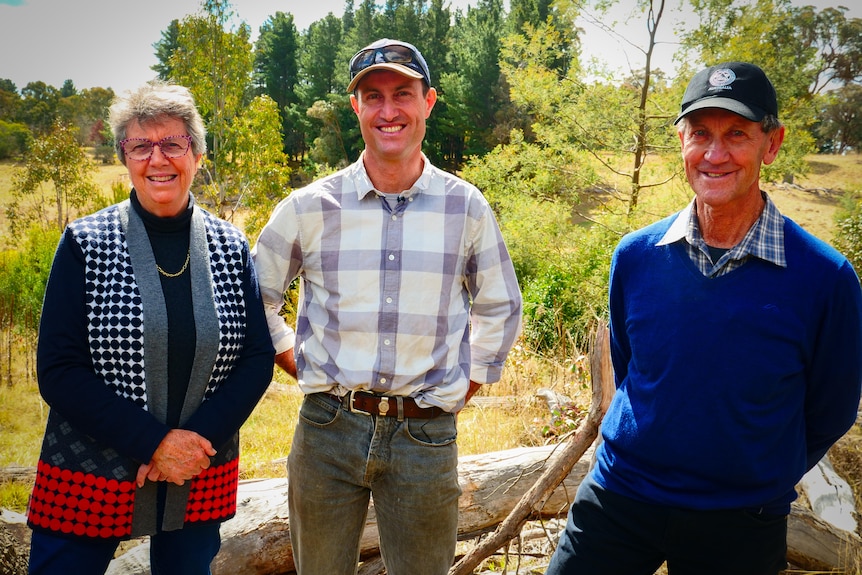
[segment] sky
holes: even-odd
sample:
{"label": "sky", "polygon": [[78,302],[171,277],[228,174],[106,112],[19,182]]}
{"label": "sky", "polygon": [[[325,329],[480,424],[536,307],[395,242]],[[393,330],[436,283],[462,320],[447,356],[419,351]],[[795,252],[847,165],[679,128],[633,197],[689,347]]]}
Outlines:
{"label": "sky", "polygon": [[[70,78],[77,89],[104,87],[120,92],[133,88],[153,78],[151,67],[157,63],[153,47],[171,21],[198,13],[202,4],[201,0],[146,0],[136,3],[118,2],[114,0],[0,0],[0,78],[10,79],[20,89],[35,80],[60,88]],[[587,34],[582,47],[586,57],[599,57],[613,70],[627,71],[630,61],[635,69],[643,66],[643,55],[626,43],[621,37],[643,47],[647,38],[645,26],[641,23],[626,26],[624,22],[632,12],[636,0],[620,0],[614,16],[619,23],[614,29],[621,34],[608,35],[586,21],[578,22]],[[343,12],[344,0],[230,0],[237,17],[248,24],[255,40],[260,26],[277,11],[293,14],[297,29],[301,31],[330,12],[339,17]],[[654,55],[654,64],[671,76],[675,71],[671,58],[675,49],[672,31],[675,25],[692,17],[676,10],[668,10],[659,29],[662,34]],[[862,4],[856,0],[793,0],[795,4],[813,4],[819,7],[851,4],[847,17],[862,17]],[[463,10],[477,0],[450,0],[450,8]]]}

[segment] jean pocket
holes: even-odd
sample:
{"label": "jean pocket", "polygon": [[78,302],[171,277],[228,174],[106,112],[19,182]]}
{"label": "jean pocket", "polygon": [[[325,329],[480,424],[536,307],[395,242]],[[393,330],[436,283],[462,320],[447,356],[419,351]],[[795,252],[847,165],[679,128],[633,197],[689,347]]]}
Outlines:
{"label": "jean pocket", "polygon": [[775,526],[781,523],[785,523],[787,519],[787,516],[782,514],[762,513],[749,510],[742,511],[743,516],[753,525],[759,525],[764,527]]}
{"label": "jean pocket", "polygon": [[299,416],[304,422],[317,427],[325,427],[331,424],[338,418],[340,409],[338,406],[334,405],[325,398],[319,397],[316,395],[310,395],[305,397],[300,409]]}
{"label": "jean pocket", "polygon": [[406,430],[411,439],[423,445],[438,446],[449,445],[456,441],[457,437],[457,431],[455,419],[455,415],[450,413],[446,413],[431,419],[410,418],[406,419]]}

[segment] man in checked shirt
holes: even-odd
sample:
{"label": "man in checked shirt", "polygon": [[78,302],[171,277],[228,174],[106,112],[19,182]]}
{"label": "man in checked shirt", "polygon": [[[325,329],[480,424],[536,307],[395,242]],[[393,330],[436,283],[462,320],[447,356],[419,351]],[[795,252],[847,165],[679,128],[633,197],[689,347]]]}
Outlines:
{"label": "man in checked shirt", "polygon": [[[455,552],[459,495],[455,416],[481,385],[499,381],[504,361],[520,330],[522,303],[514,269],[490,206],[476,187],[431,165],[421,150],[426,121],[437,101],[427,64],[413,44],[381,38],[351,58],[349,92],[366,148],[354,165],[293,192],[279,204],[261,234],[253,254],[279,366],[296,378],[305,396],[288,461],[290,530],[299,575],[351,575],[356,573],[360,539],[366,520],[369,497],[373,496],[383,558],[389,575],[444,575],[451,566]],[[279,315],[285,290],[296,277],[302,280],[295,333]]]}

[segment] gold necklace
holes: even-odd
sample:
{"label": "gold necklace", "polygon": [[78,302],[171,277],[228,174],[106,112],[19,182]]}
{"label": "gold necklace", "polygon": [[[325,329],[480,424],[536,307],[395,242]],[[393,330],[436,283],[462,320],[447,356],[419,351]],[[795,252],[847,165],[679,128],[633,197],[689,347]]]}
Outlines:
{"label": "gold necklace", "polygon": [[167,272],[163,269],[156,262],[157,271],[162,275],[169,278],[174,278],[179,276],[183,274],[186,270],[190,262],[190,248],[184,263],[182,267],[179,271],[175,273],[171,273]]}

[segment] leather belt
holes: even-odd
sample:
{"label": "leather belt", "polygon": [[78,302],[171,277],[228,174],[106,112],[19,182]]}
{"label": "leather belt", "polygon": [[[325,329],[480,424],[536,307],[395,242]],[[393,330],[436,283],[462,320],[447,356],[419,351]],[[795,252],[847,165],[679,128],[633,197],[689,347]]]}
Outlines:
{"label": "leather belt", "polygon": [[378,395],[373,393],[361,391],[352,391],[341,397],[336,396],[344,408],[354,413],[388,417],[430,419],[446,413],[443,409],[435,406],[425,408],[418,406],[412,397]]}

